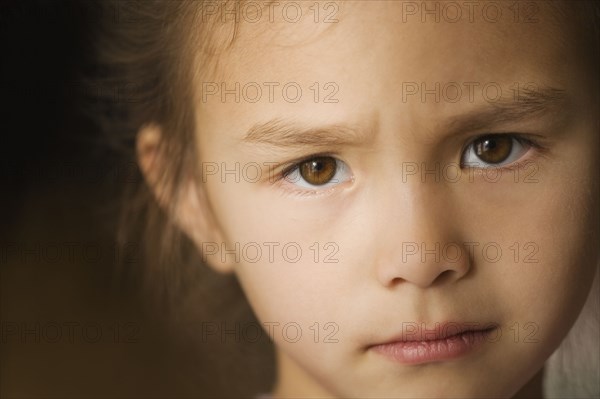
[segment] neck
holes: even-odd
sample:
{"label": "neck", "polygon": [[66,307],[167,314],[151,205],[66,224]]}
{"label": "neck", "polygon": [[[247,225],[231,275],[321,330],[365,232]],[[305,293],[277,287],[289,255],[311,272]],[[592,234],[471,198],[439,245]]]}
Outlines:
{"label": "neck", "polygon": [[530,381],[512,398],[514,399],[543,399],[543,381],[544,367],[538,371]]}

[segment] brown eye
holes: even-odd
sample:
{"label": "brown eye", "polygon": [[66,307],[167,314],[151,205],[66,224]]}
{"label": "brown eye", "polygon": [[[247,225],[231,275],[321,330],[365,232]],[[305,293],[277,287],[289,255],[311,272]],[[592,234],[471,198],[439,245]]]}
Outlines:
{"label": "brown eye", "polygon": [[481,161],[492,164],[500,163],[506,160],[511,154],[513,147],[513,137],[506,135],[497,135],[493,136],[489,136],[483,137],[475,141],[473,144],[475,154]]}
{"label": "brown eye", "polygon": [[335,176],[337,169],[337,162],[335,158],[322,156],[324,157],[315,157],[303,162],[299,166],[299,172],[301,177],[308,183],[316,186],[323,185],[331,181],[331,179]]}

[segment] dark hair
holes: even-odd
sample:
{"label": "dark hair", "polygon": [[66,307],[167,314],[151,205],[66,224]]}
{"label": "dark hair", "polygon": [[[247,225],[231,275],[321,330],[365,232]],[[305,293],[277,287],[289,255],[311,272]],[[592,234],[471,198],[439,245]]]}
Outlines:
{"label": "dark hair", "polygon": [[[99,1],[91,4],[94,13],[101,17],[96,29],[94,54],[97,66],[91,84],[109,88],[106,92],[119,94],[96,101],[92,113],[105,133],[107,143],[120,154],[125,162],[137,163],[135,148],[136,134],[142,126],[154,123],[161,126],[166,135],[159,146],[166,159],[171,160],[159,178],[165,188],[166,204],[175,205],[178,193],[177,188],[193,168],[194,154],[194,136],[193,93],[189,85],[195,60],[191,55],[200,50],[208,51],[208,40],[197,40],[207,38],[211,29],[210,23],[198,23],[198,17],[204,2],[184,1],[160,1],[114,2]],[[170,294],[181,290],[183,282],[189,282],[197,268],[189,265],[194,252],[186,238],[175,225],[171,216],[172,209],[161,209],[138,169],[137,183],[124,186],[117,241],[123,247],[135,241],[141,251],[135,264],[121,265],[120,271],[140,282],[147,296],[156,300],[154,304],[170,302],[175,298]],[[196,47],[191,52],[194,43],[206,45]]]}
{"label": "dark hair", "polygon": [[[210,370],[200,369],[198,379],[204,394],[239,396],[249,394],[244,389],[264,390],[273,380],[272,346],[266,339],[242,349],[243,343],[215,346],[197,344],[198,326],[203,322],[249,323],[257,322],[234,276],[223,276],[202,265],[202,259],[196,248],[174,222],[173,213],[181,183],[198,172],[194,164],[197,158],[194,145],[195,137],[194,93],[190,84],[198,68],[209,74],[215,70],[218,53],[232,44],[237,36],[237,24],[232,21],[221,22],[216,18],[205,18],[203,8],[208,2],[192,0],[175,0],[110,2],[102,0],[89,4],[92,13],[101,16],[95,30],[93,55],[96,69],[89,77],[91,85],[109,88],[111,95],[94,101],[90,113],[105,134],[107,144],[119,154],[125,164],[137,164],[135,137],[142,126],[158,124],[165,135],[158,149],[169,162],[159,179],[165,190],[166,209],[161,207],[138,169],[136,177],[123,187],[116,242],[124,249],[131,244],[140,250],[132,263],[124,256],[116,271],[119,283],[128,288],[133,287],[152,313],[175,323],[174,333],[187,343],[186,351],[193,352],[205,360]],[[241,379],[239,386],[215,379],[215,369],[225,368]]]}

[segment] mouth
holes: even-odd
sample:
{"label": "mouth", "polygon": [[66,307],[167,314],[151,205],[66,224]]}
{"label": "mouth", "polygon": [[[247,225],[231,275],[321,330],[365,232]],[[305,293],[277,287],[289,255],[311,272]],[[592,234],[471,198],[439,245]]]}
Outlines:
{"label": "mouth", "polygon": [[473,352],[486,342],[495,342],[498,325],[489,325],[482,327],[475,323],[451,323],[435,324],[438,328],[426,329],[423,323],[420,327],[414,323],[408,323],[402,334],[385,342],[369,346],[368,349],[395,362],[410,365],[438,362],[460,358]]}

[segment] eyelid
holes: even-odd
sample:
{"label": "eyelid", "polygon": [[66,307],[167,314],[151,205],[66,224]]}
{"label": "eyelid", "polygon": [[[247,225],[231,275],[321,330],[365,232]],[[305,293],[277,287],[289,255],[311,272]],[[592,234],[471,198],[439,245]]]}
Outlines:
{"label": "eyelid", "polygon": [[536,135],[522,133],[510,132],[500,132],[496,133],[482,133],[475,136],[471,138],[465,143],[461,149],[461,154],[471,145],[476,141],[485,137],[504,136],[508,136],[516,139],[526,144],[534,146],[541,146],[536,139]]}

